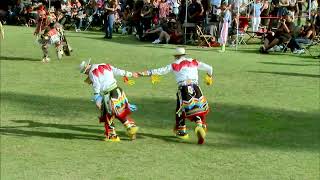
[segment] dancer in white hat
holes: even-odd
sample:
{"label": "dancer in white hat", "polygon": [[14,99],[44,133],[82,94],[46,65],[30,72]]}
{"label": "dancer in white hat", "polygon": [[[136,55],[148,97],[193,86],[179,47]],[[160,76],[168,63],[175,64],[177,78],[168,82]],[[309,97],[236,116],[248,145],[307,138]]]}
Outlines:
{"label": "dancer in white hat", "polygon": [[95,102],[97,107],[101,112],[100,122],[105,122],[105,134],[106,136],[105,141],[112,142],[116,142],[120,141],[115,129],[113,119],[116,118],[125,126],[127,130],[127,134],[131,140],[135,140],[138,129],[133,119],[129,115],[131,112],[136,110],[136,106],[132,104],[129,104],[128,100],[124,92],[121,88],[117,86],[117,82],[114,77],[115,75],[127,77],[139,76],[128,71],[122,70],[114,67],[109,64],[90,64],[90,60],[86,61],[82,61],[80,65],[80,73],[86,74],[88,76],[85,82],[92,85],[94,93],[93,99]]}
{"label": "dancer in white hat", "polygon": [[186,57],[185,48],[177,48],[175,55],[174,53],[175,60],[174,62],[164,67],[150,70],[142,72],[137,73],[142,76],[163,75],[173,71],[175,75],[178,86],[177,99],[176,118],[176,122],[174,130],[177,136],[182,139],[188,139],[189,137],[185,123],[185,119],[189,119],[197,124],[195,131],[198,137],[198,144],[203,144],[205,139],[207,127],[206,120],[206,116],[209,110],[208,103],[200,88],[198,84],[198,69],[207,71],[206,81],[207,85],[212,85],[212,76],[213,70],[211,66],[199,61],[198,60]]}

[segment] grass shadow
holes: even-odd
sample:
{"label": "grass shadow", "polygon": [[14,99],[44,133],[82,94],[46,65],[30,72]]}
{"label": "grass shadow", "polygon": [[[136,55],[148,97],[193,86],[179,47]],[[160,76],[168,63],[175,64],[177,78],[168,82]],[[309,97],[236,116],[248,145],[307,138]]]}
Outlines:
{"label": "grass shadow", "polygon": [[39,57],[38,59],[36,58],[21,57],[12,57],[4,56],[0,56],[0,61],[40,61]]}
{"label": "grass shadow", "polygon": [[[256,147],[265,147],[277,149],[300,149],[313,151],[317,151],[320,147],[320,141],[318,137],[320,130],[320,112],[301,112],[251,106],[209,102],[211,109],[213,113],[209,113],[207,120],[209,127],[208,135],[209,139],[208,144],[218,149],[221,144],[221,148],[232,147],[244,148],[249,146]],[[56,97],[48,96],[33,95],[22,93],[17,93],[3,92],[1,95],[1,102],[10,106],[14,105],[18,109],[24,108],[26,112],[31,113],[36,112],[32,116],[68,118],[72,117],[75,120],[82,118],[86,118],[86,114],[95,114],[93,105],[84,99]],[[175,122],[174,116],[175,104],[175,100],[166,98],[128,97],[131,101],[138,105],[139,110],[133,114],[138,126],[146,129],[150,128],[150,132],[146,131],[139,134],[137,139],[146,137],[158,139],[172,143],[180,141],[172,135],[165,135],[153,133],[155,129],[172,129]],[[68,139],[77,139],[98,140],[102,138],[103,128],[97,129],[93,126],[83,125],[85,126],[58,123],[60,124],[37,122],[34,119],[21,121],[13,121],[17,124],[25,123],[27,125],[21,126],[9,126],[1,127],[1,135],[28,136],[36,136],[49,138]],[[226,143],[218,141],[216,135],[222,136]],[[191,130],[194,124],[187,121],[188,126]],[[124,132],[119,131],[120,136],[126,137]],[[43,132],[39,127],[46,128]],[[210,140],[218,142],[210,142]],[[190,142],[182,142],[187,144]]]}
{"label": "grass shadow", "polygon": [[289,63],[285,63],[271,62],[257,62],[259,63],[271,65],[281,65],[296,66],[317,66],[320,64],[301,64]]}
{"label": "grass shadow", "polygon": [[[93,140],[98,140],[102,141],[104,137],[104,132],[102,129],[103,125],[99,126],[87,125],[60,124],[52,123],[45,123],[29,120],[13,120],[11,121],[17,124],[24,124],[26,125],[12,126],[0,126],[0,135],[9,135],[25,137],[30,137],[34,136],[47,138],[70,139]],[[120,136],[125,138],[121,138],[123,140],[130,140],[126,136],[125,132],[121,131],[116,131]],[[45,127],[46,131],[40,131]],[[57,130],[62,130],[62,132],[56,131]]]}
{"label": "grass shadow", "polygon": [[287,72],[277,72],[261,71],[249,71],[247,72],[255,73],[270,74],[279,75],[288,76],[303,77],[318,78],[320,78],[320,75],[312,74],[297,73]]}

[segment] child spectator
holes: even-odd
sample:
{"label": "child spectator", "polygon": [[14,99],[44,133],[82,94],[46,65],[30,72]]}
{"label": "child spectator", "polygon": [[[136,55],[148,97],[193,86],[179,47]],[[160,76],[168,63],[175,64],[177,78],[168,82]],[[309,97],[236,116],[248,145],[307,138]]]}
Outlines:
{"label": "child spectator", "polygon": [[220,38],[221,50],[218,51],[220,52],[225,52],[225,46],[227,42],[228,36],[228,30],[231,24],[231,11],[230,13],[228,5],[224,3],[221,7],[222,11],[222,16],[223,18],[221,22],[222,30],[221,28]]}

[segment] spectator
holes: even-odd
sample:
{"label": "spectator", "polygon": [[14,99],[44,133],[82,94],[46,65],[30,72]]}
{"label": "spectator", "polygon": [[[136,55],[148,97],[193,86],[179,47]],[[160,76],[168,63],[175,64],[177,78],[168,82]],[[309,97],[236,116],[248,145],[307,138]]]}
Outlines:
{"label": "spectator", "polygon": [[280,5],[277,16],[280,17],[281,17],[288,13],[288,9],[287,9],[290,4],[289,5],[289,0],[280,0],[279,3],[279,7]]}
{"label": "spectator", "polygon": [[300,26],[301,24],[302,12],[305,1],[306,0],[297,0],[298,6],[298,11],[297,15],[298,13],[298,18],[297,25]]}
{"label": "spectator", "polygon": [[309,44],[314,37],[316,36],[316,31],[315,26],[316,25],[312,24],[311,20],[307,20],[305,26],[301,28],[301,30],[297,38],[295,39],[298,44],[302,43],[305,44]]}
{"label": "spectator", "polygon": [[297,0],[289,0],[289,3],[288,10],[291,14],[293,17],[293,19],[295,19],[295,15],[298,14],[299,14],[299,9],[298,5]]}
{"label": "spectator", "polygon": [[157,44],[163,42],[164,40],[166,44],[171,43],[175,44],[179,44],[182,43],[183,39],[183,34],[181,29],[181,25],[178,24],[175,19],[171,19],[169,23],[169,25],[167,29],[163,29],[160,33],[159,38],[152,42],[153,44]]}
{"label": "spectator", "polygon": [[270,1],[266,0],[261,1],[263,2],[263,5],[261,15],[263,18],[261,19],[261,23],[263,26],[267,26],[269,22],[269,18],[265,18],[268,17],[270,12],[270,7],[269,2]]}
{"label": "spectator", "polygon": [[256,0],[256,1],[253,5],[251,10],[253,18],[252,19],[252,28],[253,32],[257,32],[259,31],[259,27],[261,22],[261,17],[260,17],[263,6],[264,5],[260,3],[260,0]]}
{"label": "spectator", "polygon": [[260,52],[263,53],[268,53],[268,50],[277,45],[280,43],[288,42],[292,37],[294,29],[294,25],[293,20],[291,15],[287,14],[285,17],[280,19],[280,24],[276,32],[274,33],[268,34],[265,40],[264,45],[260,48]]}
{"label": "spectator", "polygon": [[204,10],[202,4],[197,0],[192,0],[192,3],[189,5],[188,10],[188,22],[196,23],[198,24],[203,20],[203,16]]}
{"label": "spectator", "polygon": [[228,33],[230,25],[231,27],[232,18],[231,20],[232,15],[229,9],[231,7],[224,3],[221,7],[222,13],[223,20],[222,18],[221,23],[221,29],[220,38],[221,50],[218,51],[221,52],[225,52],[225,46],[227,42],[228,38]]}
{"label": "spectator", "polygon": [[103,38],[112,39],[113,26],[115,18],[115,15],[118,5],[116,0],[110,0],[109,2],[105,4],[105,17],[104,21],[105,25],[105,37]]}
{"label": "spectator", "polygon": [[151,28],[152,13],[153,7],[151,3],[150,4],[150,0],[144,0],[144,4],[142,9],[141,12],[141,23],[143,27],[140,30],[139,34],[144,34],[142,33],[149,29]]}
{"label": "spectator", "polygon": [[160,20],[162,20],[166,18],[168,15],[169,17],[169,6],[167,2],[165,1],[167,0],[161,0],[160,4],[159,5],[159,16]]}

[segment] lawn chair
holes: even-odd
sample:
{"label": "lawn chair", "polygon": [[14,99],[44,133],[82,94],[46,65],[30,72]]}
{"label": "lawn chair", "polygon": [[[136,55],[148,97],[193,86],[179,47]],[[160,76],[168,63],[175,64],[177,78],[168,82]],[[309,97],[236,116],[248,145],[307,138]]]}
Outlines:
{"label": "lawn chair", "polygon": [[293,39],[291,38],[287,41],[282,43],[283,48],[282,51],[284,54],[288,49],[288,45],[289,45],[291,40]]}
{"label": "lawn chair", "polygon": [[210,43],[212,38],[214,38],[214,36],[210,35],[205,35],[201,29],[201,27],[197,25],[196,28],[196,30],[198,38],[198,46],[206,46],[211,47],[211,44]]}
{"label": "lawn chair", "polygon": [[[186,22],[182,24],[182,26],[184,29],[184,44],[185,44],[189,43],[187,41],[187,28],[194,29],[196,29],[196,24],[194,23],[188,23]],[[188,41],[193,41],[191,40],[193,36],[193,33],[190,33],[190,40]]]}
{"label": "lawn chair", "polygon": [[247,45],[246,41],[245,40],[246,34],[244,30],[245,29],[239,29],[238,34],[238,45],[244,44],[242,45]]}
{"label": "lawn chair", "polygon": [[309,44],[301,44],[301,45],[304,49],[310,56],[315,57],[319,56],[320,48],[320,36],[315,37]]}
{"label": "lawn chair", "polygon": [[267,30],[265,28],[261,28],[260,31],[256,32],[250,31],[245,31],[245,32],[249,37],[246,42],[247,44],[250,40],[255,39],[259,39],[263,42],[265,37],[267,33]]}

